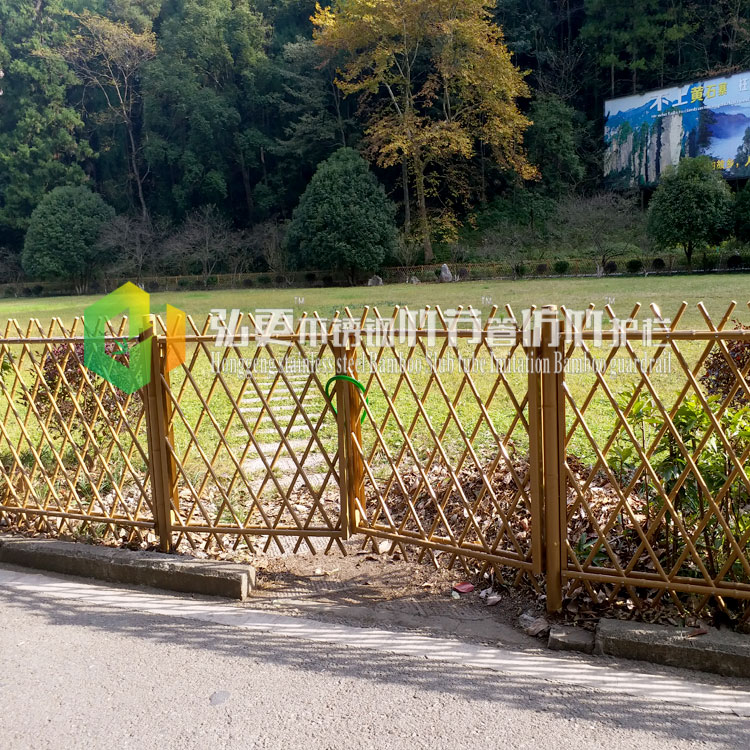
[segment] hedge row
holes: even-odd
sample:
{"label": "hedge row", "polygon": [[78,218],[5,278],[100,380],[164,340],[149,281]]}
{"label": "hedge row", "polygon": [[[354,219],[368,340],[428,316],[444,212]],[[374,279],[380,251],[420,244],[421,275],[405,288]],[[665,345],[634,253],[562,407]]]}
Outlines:
{"label": "hedge row", "polygon": [[[146,291],[155,292],[198,290],[209,288],[318,288],[347,285],[346,277],[329,271],[298,271],[281,274],[263,273],[237,275],[223,274],[210,276],[205,280],[196,276],[165,276],[144,278],[142,284]],[[514,279],[527,277],[594,276],[600,273],[596,261],[590,258],[541,261],[524,261],[513,264],[505,262],[449,264],[455,279],[459,281],[489,279]],[[635,257],[610,260],[605,264],[604,273],[611,275],[651,273],[679,273],[721,270],[730,271],[750,271],[750,255],[733,254],[726,257],[711,255],[700,258],[692,268],[688,268],[683,258],[672,256],[644,259]],[[0,295],[7,297],[32,297],[75,294],[74,286],[63,282],[49,282],[27,283],[18,282],[0,285]],[[416,280],[423,284],[439,280],[441,265],[436,264],[428,266],[382,268],[379,274],[385,283],[403,283]],[[130,279],[93,280],[87,291],[92,294],[108,292]]]}

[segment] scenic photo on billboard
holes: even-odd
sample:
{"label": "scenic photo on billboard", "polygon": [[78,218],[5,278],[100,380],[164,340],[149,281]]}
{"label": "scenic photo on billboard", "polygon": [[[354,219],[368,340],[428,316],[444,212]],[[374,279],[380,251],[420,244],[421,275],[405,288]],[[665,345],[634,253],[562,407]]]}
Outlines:
{"label": "scenic photo on billboard", "polygon": [[606,148],[604,174],[613,187],[627,187],[655,184],[668,166],[677,164],[681,158],[705,155],[713,159],[715,169],[719,170],[728,178],[750,177],[750,72],[733,75],[611,100],[605,102],[605,136]]}

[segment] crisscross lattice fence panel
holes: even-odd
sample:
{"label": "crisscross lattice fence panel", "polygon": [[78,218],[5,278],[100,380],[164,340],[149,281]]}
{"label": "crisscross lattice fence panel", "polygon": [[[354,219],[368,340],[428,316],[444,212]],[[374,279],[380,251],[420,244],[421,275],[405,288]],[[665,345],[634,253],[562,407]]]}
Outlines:
{"label": "crisscross lattice fence panel", "polygon": [[510,341],[491,343],[486,332],[496,312],[484,322],[452,312],[450,318],[438,308],[431,311],[396,310],[386,319],[375,309],[363,318],[363,334],[354,364],[367,393],[366,418],[353,441],[365,472],[354,512],[357,532],[391,541],[409,557],[409,547],[417,549],[419,560],[427,555],[451,567],[457,563],[469,570],[488,565],[510,566],[521,571],[532,571],[533,519],[539,517],[538,494],[533,492],[529,453],[529,409],[527,357],[515,334]]}
{"label": "crisscross lattice fence panel", "polygon": [[[336,372],[333,352],[327,343],[305,343],[295,330],[283,330],[274,338],[258,336],[253,316],[240,317],[219,348],[209,320],[200,328],[188,317],[187,353],[184,364],[162,378],[166,404],[166,431],[173,470],[172,527],[177,543],[232,550],[244,543],[251,549],[286,551],[288,541],[293,549],[328,549],[342,533],[341,502],[338,463],[339,439],[337,419],[325,394],[325,381]],[[245,327],[253,333],[232,335]]]}
{"label": "crisscross lattice fence panel", "polygon": [[[698,305],[706,327],[701,331],[681,331],[681,320],[687,308],[684,304],[670,322],[654,330],[652,346],[644,349],[635,334],[595,349],[591,331],[584,334],[587,340],[569,344],[562,396],[566,413],[565,438],[567,529],[563,554],[563,579],[572,583],[568,594],[585,593],[593,599],[625,599],[637,607],[656,605],[666,596],[682,607],[692,594],[694,607],[700,609],[710,597],[750,599],[750,426],[748,374],[750,367],[748,330],[737,330],[732,323],[734,304],[715,322],[702,305]],[[640,310],[629,311],[630,327],[637,328]]]}
{"label": "crisscross lattice fence panel", "polygon": [[[68,329],[57,319],[45,328],[35,320],[22,328],[15,320],[7,323],[0,337],[0,518],[5,524],[48,532],[143,541],[154,527],[144,406],[140,393],[129,397],[84,367],[83,320],[77,318]],[[122,337],[125,323],[109,332],[113,338]],[[115,344],[108,344],[111,354]]]}

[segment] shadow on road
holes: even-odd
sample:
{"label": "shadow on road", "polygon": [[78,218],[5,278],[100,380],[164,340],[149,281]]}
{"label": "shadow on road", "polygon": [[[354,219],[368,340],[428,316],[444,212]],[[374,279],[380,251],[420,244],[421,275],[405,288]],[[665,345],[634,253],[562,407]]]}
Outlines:
{"label": "shadow on road", "polygon": [[[575,686],[543,682],[543,670],[536,666],[534,677],[505,674],[383,652],[352,650],[333,645],[214,624],[97,607],[83,602],[6,589],[2,593],[3,607],[22,609],[45,620],[47,624],[72,626],[167,645],[166,658],[174,659],[175,648],[207,650],[234,660],[239,668],[244,666],[251,676],[254,663],[263,662],[312,673],[371,681],[387,691],[389,685],[407,686],[417,691],[431,691],[470,700],[491,701],[496,707],[498,720],[502,721],[504,708],[513,708],[570,719],[596,722],[604,726],[649,731],[666,740],[682,739],[703,742],[710,740],[731,747],[750,747],[750,721],[737,717]],[[65,648],[65,642],[38,644],[44,648]]]}

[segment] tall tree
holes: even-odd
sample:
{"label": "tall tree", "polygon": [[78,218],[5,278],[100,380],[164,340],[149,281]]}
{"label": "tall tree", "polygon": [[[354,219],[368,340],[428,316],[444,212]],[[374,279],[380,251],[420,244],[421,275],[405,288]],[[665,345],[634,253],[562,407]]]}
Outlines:
{"label": "tall tree", "polygon": [[713,0],[709,2],[693,3],[690,9],[695,32],[691,39],[693,48],[697,54],[695,62],[698,74],[707,75],[716,75],[745,68],[750,64],[750,0]]}
{"label": "tall tree", "polygon": [[205,203],[225,204],[229,210],[242,205],[247,222],[256,219],[256,187],[263,172],[264,152],[273,142],[264,132],[261,81],[269,68],[265,50],[269,28],[250,0],[178,0],[165,16],[161,25],[158,57],[148,68],[145,84],[149,102],[145,116],[149,141],[147,154],[158,188],[162,191],[161,206],[178,217]]}
{"label": "tall tree", "polygon": [[19,247],[32,212],[46,192],[59,185],[82,183],[86,179],[83,165],[92,155],[92,149],[83,137],[84,125],[81,114],[70,101],[68,95],[76,80],[64,61],[43,53],[67,38],[69,21],[64,13],[62,0],[51,0],[42,4],[33,0],[0,0],[0,68],[4,73],[0,86],[3,91],[0,101],[0,239]]}
{"label": "tall tree", "polygon": [[328,156],[335,148],[348,146],[357,129],[350,111],[350,103],[345,100],[335,82],[336,74],[335,65],[322,59],[322,50],[311,40],[300,40],[285,45],[282,52],[280,70],[281,82],[285,98],[280,103],[280,110],[287,120],[281,142],[282,147],[297,158],[314,160],[314,166]]}
{"label": "tall tree", "polygon": [[585,167],[579,153],[584,129],[581,122],[582,119],[575,110],[554,94],[540,94],[535,98],[530,110],[530,116],[533,122],[527,133],[526,139],[530,160],[540,168],[542,185],[549,195],[558,198],[566,191],[580,183],[585,174]]}
{"label": "tall tree", "polygon": [[649,232],[657,244],[666,249],[679,247],[684,250],[688,264],[692,263],[694,251],[720,241],[728,234],[733,222],[733,204],[732,193],[721,175],[714,169],[712,160],[708,157],[684,158],[675,168],[671,167],[662,175],[660,184],[654,194],[649,206],[648,219]]}
{"label": "tall tree", "polygon": [[68,63],[86,87],[94,87],[103,96],[106,106],[103,117],[124,128],[127,147],[130,180],[143,218],[147,220],[148,212],[144,188],[145,173],[143,165],[140,132],[142,119],[140,81],[143,66],[156,55],[156,38],[152,31],[137,32],[124,22],[117,22],[87,11],[74,16],[78,23],[78,27],[72,37],[57,49],[60,54]]}
{"label": "tall tree", "polygon": [[[522,75],[514,66],[500,30],[492,21],[485,0],[380,0],[337,0],[331,8],[318,7],[314,19],[316,41],[333,55],[344,53],[348,61],[339,74],[338,84],[346,94],[362,94],[368,101],[367,139],[379,165],[386,168],[405,163],[414,182],[419,219],[419,228],[427,263],[433,260],[432,233],[428,212],[428,170],[446,171],[453,162],[472,159],[480,142],[490,146],[498,163],[528,179],[536,173],[527,162],[521,144],[528,121],[519,111],[516,100],[529,94]],[[458,179],[451,183],[452,199],[461,191],[464,180]]]}

